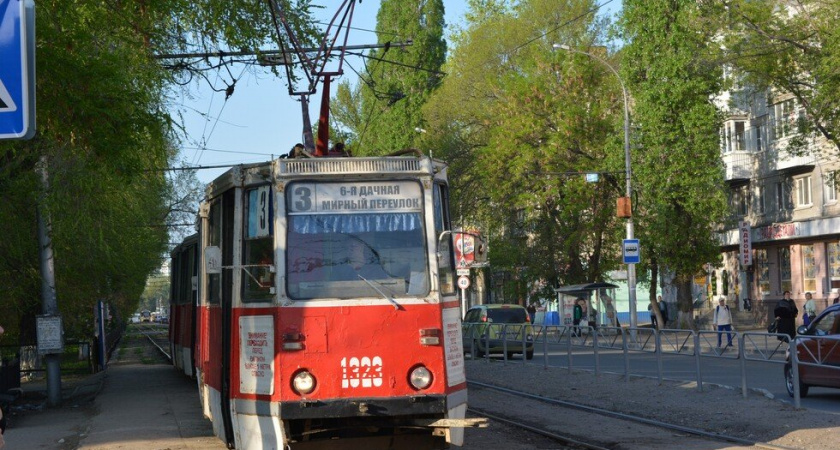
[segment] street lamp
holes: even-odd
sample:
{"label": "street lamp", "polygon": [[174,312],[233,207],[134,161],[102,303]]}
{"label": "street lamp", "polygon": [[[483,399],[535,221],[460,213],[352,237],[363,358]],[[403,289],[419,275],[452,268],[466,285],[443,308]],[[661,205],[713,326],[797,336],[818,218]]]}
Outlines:
{"label": "street lamp", "polygon": [[[609,63],[605,60],[593,54],[561,44],[554,44],[553,48],[580,54],[585,55],[598,61],[607,67],[617,78],[620,84],[622,90],[624,103],[624,141],[625,163],[625,181],[626,187],[625,194],[629,203],[632,194],[631,181],[631,170],[630,147],[629,141],[630,137],[630,125],[628,105],[628,95],[623,80],[616,69]],[[637,325],[636,300],[636,281],[635,264],[628,263],[628,282],[630,317],[630,327],[634,329]],[[634,228],[632,214],[632,209],[626,224],[626,233],[627,239],[634,239]]]}

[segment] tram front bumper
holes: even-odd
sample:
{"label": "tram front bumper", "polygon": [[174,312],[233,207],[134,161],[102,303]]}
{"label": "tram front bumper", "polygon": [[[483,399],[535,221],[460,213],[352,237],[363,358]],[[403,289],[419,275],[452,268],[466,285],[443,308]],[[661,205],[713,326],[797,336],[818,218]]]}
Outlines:
{"label": "tram front bumper", "polygon": [[236,399],[236,412],[247,414],[278,416],[285,420],[311,419],[396,417],[403,416],[442,416],[447,413],[447,397],[443,395],[422,395],[406,397],[386,398],[366,398],[315,400],[304,400],[292,402],[270,402]]}

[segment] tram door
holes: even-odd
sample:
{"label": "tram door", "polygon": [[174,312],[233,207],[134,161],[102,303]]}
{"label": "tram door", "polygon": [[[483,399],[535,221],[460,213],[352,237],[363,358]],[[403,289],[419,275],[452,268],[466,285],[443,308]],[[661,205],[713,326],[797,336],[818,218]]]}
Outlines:
{"label": "tram door", "polygon": [[[207,370],[205,382],[219,391],[218,408],[211,407],[214,411],[214,427],[219,424],[229,447],[233,447],[234,439],[230,408],[231,323],[233,294],[232,289],[233,273],[230,269],[233,263],[234,190],[229,190],[210,205],[208,229],[207,252],[214,250],[220,255],[220,269],[207,275],[208,320],[206,331],[202,339],[206,339],[207,348],[205,364]],[[220,415],[218,423],[215,414]]]}

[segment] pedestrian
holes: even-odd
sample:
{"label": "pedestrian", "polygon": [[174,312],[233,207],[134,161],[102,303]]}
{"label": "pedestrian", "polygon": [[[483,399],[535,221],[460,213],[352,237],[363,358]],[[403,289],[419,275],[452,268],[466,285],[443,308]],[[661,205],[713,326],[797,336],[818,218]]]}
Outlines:
{"label": "pedestrian", "polygon": [[[792,339],[796,336],[796,328],[795,321],[798,315],[798,309],[791,297],[790,291],[784,291],[783,298],[777,304],[774,310],[774,314],[778,324],[777,329],[777,333],[786,334]],[[785,340],[780,335],[779,340]]]}
{"label": "pedestrian", "polygon": [[714,313],[713,324],[715,325],[718,332],[717,341],[717,346],[721,348],[722,332],[727,330],[727,340],[728,342],[727,347],[732,346],[732,316],[728,306],[725,304],[725,300],[722,296],[719,300],[719,304],[716,308]]}
{"label": "pedestrian", "polygon": [[666,302],[661,300],[661,295],[659,298],[658,306],[659,305],[662,318],[663,321],[662,328],[667,328],[668,320],[669,320],[668,307]]}
{"label": "pedestrian", "polygon": [[[650,315],[652,327],[657,329],[659,328],[656,315],[653,306],[654,302],[660,306],[660,312],[662,312],[661,308],[663,303],[661,295],[648,304],[648,308]],[[664,316],[664,311],[663,314],[663,321],[665,321]]]}
{"label": "pedestrian", "polygon": [[602,299],[604,303],[604,307],[607,319],[609,326],[620,327],[620,326],[614,304],[610,296],[606,294],[602,294]]}
{"label": "pedestrian", "polygon": [[803,307],[803,323],[805,326],[809,326],[811,322],[815,319],[816,315],[816,305],[814,301],[810,292],[806,292],[805,297],[806,301]]}
{"label": "pedestrian", "polygon": [[584,316],[584,303],[582,299],[578,299],[575,303],[573,311],[573,333],[576,337],[581,335],[580,323]]}
{"label": "pedestrian", "polygon": [[650,317],[652,328],[658,328],[657,325],[657,321],[656,317],[655,312],[653,309],[652,305],[655,300],[648,304],[648,309]]}
{"label": "pedestrian", "polygon": [[535,303],[531,302],[529,305],[526,309],[529,316],[529,319],[530,323],[534,323],[536,311],[536,308]]}

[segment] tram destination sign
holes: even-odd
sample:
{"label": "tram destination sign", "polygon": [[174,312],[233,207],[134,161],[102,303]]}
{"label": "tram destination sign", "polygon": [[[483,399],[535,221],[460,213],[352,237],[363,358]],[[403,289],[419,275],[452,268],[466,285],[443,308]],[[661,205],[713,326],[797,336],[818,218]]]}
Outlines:
{"label": "tram destination sign", "polygon": [[357,213],[380,212],[419,212],[422,208],[422,197],[419,183],[411,181],[385,181],[381,182],[307,183],[294,183],[287,189],[288,197],[288,208],[290,213]]}

